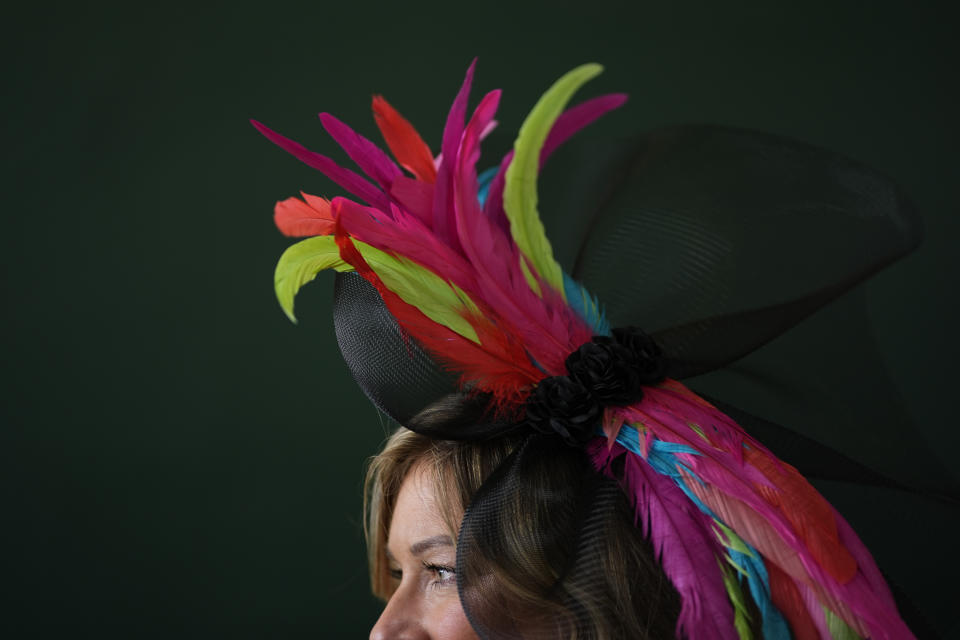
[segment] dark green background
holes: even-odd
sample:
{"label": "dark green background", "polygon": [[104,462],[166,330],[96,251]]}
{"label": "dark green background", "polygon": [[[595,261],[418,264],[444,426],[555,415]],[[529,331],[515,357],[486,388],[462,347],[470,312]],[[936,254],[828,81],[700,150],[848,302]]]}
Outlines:
{"label": "dark green background", "polygon": [[[3,49],[3,394],[0,409],[1,636],[8,637],[364,637],[379,608],[367,592],[359,501],[363,461],[383,439],[385,428],[350,379],[334,343],[329,310],[331,279],[323,277],[298,299],[299,327],[288,323],[272,296],[272,269],[288,242],[271,225],[272,204],[301,190],[330,196],[341,193],[316,173],[273,147],[246,123],[250,117],[341,159],[314,115],[328,110],[377,140],[368,102],[373,92],[387,95],[436,149],[447,109],[472,56],[479,56],[477,87],[505,89],[498,131],[486,147],[494,159],[506,150],[526,110],[557,76],[581,62],[600,61],[608,70],[584,92],[629,91],[629,105],[584,135],[631,133],[669,123],[697,121],[751,127],[795,137],[848,154],[894,177],[915,200],[925,219],[927,238],[921,250],[866,285],[868,309],[887,369],[918,429],[950,469],[959,441],[955,414],[958,241],[958,111],[956,26],[940,6],[911,3],[614,3],[592,0],[581,4],[533,3],[214,3],[127,5],[105,8],[47,5],[6,15]],[[954,558],[949,529],[911,538],[909,518],[891,504],[878,504],[858,521],[882,566],[898,565],[917,587],[942,633],[950,628],[952,600],[940,554]],[[838,502],[863,503],[870,496],[837,492]],[[559,162],[543,189],[564,184]],[[900,462],[923,470],[925,459]]]}

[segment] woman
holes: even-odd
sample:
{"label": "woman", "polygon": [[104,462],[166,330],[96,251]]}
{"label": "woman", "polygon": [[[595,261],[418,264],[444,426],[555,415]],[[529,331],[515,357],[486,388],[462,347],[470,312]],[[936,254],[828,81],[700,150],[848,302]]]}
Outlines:
{"label": "woman", "polygon": [[[688,637],[693,638],[911,638],[884,580],[854,531],[795,469],[778,458],[760,442],[768,437],[807,448],[811,461],[830,455],[768,422],[694,392],[679,380],[734,364],[916,245],[918,234],[912,211],[890,182],[861,165],[818,149],[763,134],[712,127],[678,127],[644,135],[617,157],[610,184],[595,204],[570,275],[556,262],[537,210],[536,176],[544,160],[575,131],[624,102],[624,95],[601,96],[565,110],[576,89],[601,71],[598,65],[582,65],[557,81],[534,107],[501,165],[477,176],[480,142],[493,125],[500,91],[488,92],[466,121],[472,65],[447,119],[440,153],[436,158],[409,123],[379,97],[374,99],[374,116],[397,162],[328,113],[320,121],[372,182],[254,122],[264,135],[368,203],[308,196],[277,203],[276,223],[287,235],[312,236],[284,252],[276,271],[277,296],[291,319],[296,291],[323,269],[337,269],[335,324],[339,345],[355,378],[377,407],[418,435],[400,432],[373,465],[369,482],[371,568],[376,591],[390,600],[373,636],[524,638]],[[790,379],[767,373],[763,380],[771,387]],[[793,374],[800,369],[792,362],[779,365]]]}
{"label": "woman", "polygon": [[[483,482],[516,447],[516,439],[502,438],[485,444],[434,440],[402,428],[391,436],[382,452],[371,461],[366,480],[367,527],[371,580],[375,594],[388,603],[370,636],[374,640],[385,638],[475,638],[457,594],[455,541],[465,509]],[[544,467],[538,484],[526,486],[523,495],[531,504],[517,511],[517,525],[498,529],[499,583],[511,585],[510,596],[503,604],[512,608],[509,619],[532,622],[527,637],[575,637],[614,638],[667,638],[673,634],[680,600],[633,521],[632,512],[622,492],[613,487],[614,508],[607,520],[596,571],[600,579],[592,585],[588,598],[554,588],[557,581],[547,557],[563,566],[572,552],[566,542],[575,523],[562,516],[577,499],[574,479],[557,474]],[[529,527],[536,504],[544,506],[550,522]]]}

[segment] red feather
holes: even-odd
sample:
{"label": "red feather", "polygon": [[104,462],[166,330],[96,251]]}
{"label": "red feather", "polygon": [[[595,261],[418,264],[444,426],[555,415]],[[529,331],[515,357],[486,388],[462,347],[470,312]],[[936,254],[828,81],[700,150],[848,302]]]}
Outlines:
{"label": "red feather", "polygon": [[790,626],[794,640],[820,640],[820,635],[796,586],[790,576],[785,573],[775,564],[768,561],[763,561],[767,570],[772,602],[785,618]]}
{"label": "red feather", "polygon": [[436,170],[430,149],[413,126],[381,96],[375,95],[372,102],[372,107],[376,123],[386,143],[401,166],[407,170],[419,180],[432,184],[436,179]]}
{"label": "red feather", "polygon": [[840,540],[832,507],[795,468],[753,447],[744,448],[745,461],[760,470],[777,488],[757,485],[757,490],[771,506],[778,508],[787,518],[818,564],[842,585],[848,582],[857,574],[857,562]]}

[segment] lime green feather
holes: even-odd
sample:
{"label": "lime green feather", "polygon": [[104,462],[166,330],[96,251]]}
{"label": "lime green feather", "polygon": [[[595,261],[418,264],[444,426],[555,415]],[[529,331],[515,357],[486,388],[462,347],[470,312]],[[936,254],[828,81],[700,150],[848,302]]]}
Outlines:
{"label": "lime green feather", "polygon": [[285,313],[292,322],[296,323],[294,312],[294,298],[301,287],[314,279],[319,272],[331,268],[341,272],[354,271],[352,267],[341,259],[333,236],[314,236],[301,241],[289,247],[281,256],[276,266],[274,280],[276,296]]}
{"label": "lime green feather", "polygon": [[729,598],[734,610],[734,624],[739,636],[740,640],[752,640],[753,634],[750,625],[750,616],[741,586],[736,574],[730,567],[720,562],[720,567],[723,577],[724,585]]}
{"label": "lime green feather", "polygon": [[[479,344],[479,337],[464,315],[480,313],[478,307],[461,289],[448,283],[431,271],[408,259],[394,256],[354,239],[354,244],[372,269],[383,281],[384,285],[406,302],[416,307],[432,320]],[[319,272],[331,268],[341,272],[354,271],[353,267],[342,260],[333,236],[316,236],[304,240],[288,248],[280,258],[275,271],[275,291],[281,306],[291,321],[296,322],[294,311],[294,298],[301,287],[314,279]]]}
{"label": "lime green feather", "polygon": [[395,293],[407,303],[416,307],[433,321],[446,327],[479,345],[479,338],[471,324],[465,317],[465,313],[479,313],[478,307],[463,291],[426,268],[402,256],[394,256],[364,243],[354,240],[354,244],[372,269],[381,279],[386,287]]}
{"label": "lime green feather", "polygon": [[837,615],[827,607],[822,607],[826,618],[827,626],[833,640],[862,640],[861,636]]}
{"label": "lime green feather", "polygon": [[718,540],[726,547],[750,557],[756,557],[754,551],[747,545],[743,539],[721,521],[715,519],[713,524],[721,531],[717,533]]}
{"label": "lime green feather", "polygon": [[[599,64],[586,64],[572,70],[559,79],[540,99],[524,121],[514,145],[515,155],[507,170],[503,198],[505,211],[510,224],[512,236],[520,250],[529,260],[540,277],[565,297],[562,270],[555,259],[537,210],[537,180],[540,152],[551,128],[574,93],[586,82],[603,71]],[[535,282],[530,275],[524,272],[531,287],[536,291]]]}

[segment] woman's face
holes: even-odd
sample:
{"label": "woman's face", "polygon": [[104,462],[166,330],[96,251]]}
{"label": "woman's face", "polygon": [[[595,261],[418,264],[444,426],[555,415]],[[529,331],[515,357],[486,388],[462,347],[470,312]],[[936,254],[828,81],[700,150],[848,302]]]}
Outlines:
{"label": "woman's face", "polygon": [[441,515],[435,492],[433,475],[420,463],[409,472],[400,489],[388,532],[387,553],[394,589],[383,612],[370,634],[370,640],[420,640],[427,639],[464,640],[477,638],[465,617],[458,595],[455,571],[456,552],[453,539]]}

